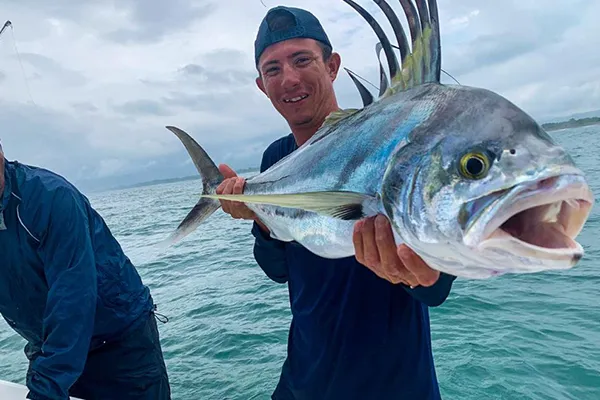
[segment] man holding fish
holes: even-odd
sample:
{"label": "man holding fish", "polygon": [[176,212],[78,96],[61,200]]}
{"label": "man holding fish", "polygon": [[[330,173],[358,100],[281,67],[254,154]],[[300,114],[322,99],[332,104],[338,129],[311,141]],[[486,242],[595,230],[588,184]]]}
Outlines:
{"label": "man holding fish", "polygon": [[[313,254],[298,244],[281,242],[270,237],[268,229],[244,203],[221,200],[223,210],[234,218],[254,220],[252,232],[256,238],[254,253],[257,262],[269,278],[280,283],[288,283],[293,317],[289,334],[288,353],[273,399],[382,399],[401,398],[426,400],[440,398],[431,349],[428,307],[442,304],[450,291],[454,277],[429,268],[418,255],[404,245],[396,247],[389,220],[381,215],[360,220],[355,226],[353,238],[356,256],[339,259],[326,259]],[[256,64],[259,74],[256,83],[288,123],[292,133],[272,143],[263,154],[261,172],[295,150],[313,136],[329,114],[339,109],[333,86],[341,63],[340,55],[334,52],[326,34],[317,18],[307,11],[288,7],[276,7],[268,12],[260,27],[255,44]],[[245,180],[225,164],[219,167],[225,179],[217,189],[218,194],[243,194]]]}
{"label": "man holding fish", "polygon": [[441,42],[436,0],[400,0],[410,28],[412,50],[397,16],[386,0],[375,0],[391,24],[400,50],[400,63],[383,29],[366,10],[351,0],[344,0],[368,22],[380,41],[375,50],[385,52],[389,69],[389,82],[380,62],[381,84],[378,100],[351,74],[365,106],[359,109],[339,109],[333,87],[341,63],[319,21],[310,12],[281,6],[270,10],[260,25],[255,43],[256,83],[288,123],[292,132],[270,144],[262,156],[261,173],[243,181],[227,166],[217,167],[200,145],[184,131],[171,125],[167,127],[182,141],[202,177],[202,195],[168,240],[173,243],[189,234],[220,207],[235,218],[253,219],[254,257],[267,276],[277,282],[288,283],[292,316],[287,355],[273,399],[440,399],[440,395],[432,356],[428,307],[443,304],[455,278],[486,279],[512,273],[522,274],[573,268],[583,256],[583,248],[575,240],[589,216],[595,198],[584,175],[567,152],[555,142],[531,116],[505,98],[487,89],[441,83]]}

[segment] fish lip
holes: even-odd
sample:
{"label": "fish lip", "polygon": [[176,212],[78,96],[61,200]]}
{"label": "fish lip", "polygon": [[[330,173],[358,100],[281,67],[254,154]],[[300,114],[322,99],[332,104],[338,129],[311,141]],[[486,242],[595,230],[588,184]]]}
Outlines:
{"label": "fish lip", "polygon": [[478,211],[475,217],[475,221],[468,226],[463,237],[464,244],[479,251],[491,246],[492,236],[497,236],[499,232],[506,233],[500,228],[512,217],[524,211],[540,206],[569,201],[576,202],[578,206],[584,208],[578,222],[570,232],[564,234],[574,242],[572,247],[556,249],[534,245],[507,234],[513,241],[513,250],[526,257],[534,253],[540,258],[567,259],[575,263],[583,256],[583,248],[574,239],[580,232],[589,217],[594,201],[594,196],[581,171],[572,169],[563,173],[547,174],[509,188],[505,188],[488,194],[493,200],[490,204]]}

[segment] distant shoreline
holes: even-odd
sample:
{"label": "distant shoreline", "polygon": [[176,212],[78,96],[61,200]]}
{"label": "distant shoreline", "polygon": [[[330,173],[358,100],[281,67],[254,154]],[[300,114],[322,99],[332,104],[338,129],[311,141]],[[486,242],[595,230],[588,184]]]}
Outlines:
{"label": "distant shoreline", "polygon": [[600,125],[600,117],[593,117],[589,118],[576,119],[572,118],[570,120],[552,123],[547,123],[540,125],[547,131],[553,131],[557,130],[573,128],[589,126],[596,125]]}

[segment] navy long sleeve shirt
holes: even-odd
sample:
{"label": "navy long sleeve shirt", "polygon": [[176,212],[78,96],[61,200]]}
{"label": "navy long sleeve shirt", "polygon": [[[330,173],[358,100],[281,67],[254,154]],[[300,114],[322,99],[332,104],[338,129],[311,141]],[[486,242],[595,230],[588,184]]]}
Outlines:
{"label": "navy long sleeve shirt", "polygon": [[[254,255],[257,262],[267,276],[275,282],[288,284],[292,315],[288,339],[287,357],[283,365],[279,382],[272,397],[277,400],[341,399],[346,400],[385,399],[435,400],[440,398],[431,346],[428,307],[442,304],[448,295],[455,277],[442,273],[437,283],[430,287],[409,288],[404,285],[395,285],[377,276],[353,257],[338,259],[325,259],[313,254],[295,242],[287,243],[273,239],[254,222],[251,233],[255,236]],[[272,143],[263,154],[261,172],[298,148],[291,134]]]}
{"label": "navy long sleeve shirt", "polygon": [[98,213],[92,208],[85,196],[60,176],[44,169],[5,161],[5,187],[0,199],[0,312],[9,325],[27,341],[25,352],[30,361],[26,384],[30,390],[28,399],[67,399],[69,389],[83,371],[88,353],[126,334],[146,320],[153,309],[153,302],[148,289]]}

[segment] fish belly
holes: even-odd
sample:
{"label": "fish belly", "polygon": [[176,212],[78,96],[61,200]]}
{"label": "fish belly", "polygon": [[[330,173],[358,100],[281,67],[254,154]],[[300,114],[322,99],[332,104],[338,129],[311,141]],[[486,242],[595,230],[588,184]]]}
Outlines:
{"label": "fish belly", "polygon": [[306,211],[254,204],[248,206],[256,213],[259,218],[269,229],[273,238],[286,242],[296,242],[320,257],[334,259],[353,256],[355,252],[352,238],[355,221],[333,219],[329,217]]}

